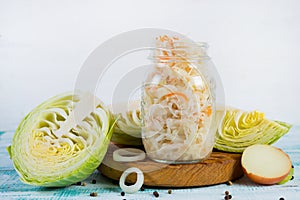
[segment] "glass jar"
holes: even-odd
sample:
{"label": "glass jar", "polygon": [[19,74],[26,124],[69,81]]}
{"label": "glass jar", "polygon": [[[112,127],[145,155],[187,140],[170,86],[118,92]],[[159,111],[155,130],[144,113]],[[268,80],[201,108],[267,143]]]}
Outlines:
{"label": "glass jar", "polygon": [[216,81],[212,71],[213,65],[206,53],[207,45],[203,43],[195,43],[174,37],[162,36],[157,38],[156,44],[156,48],[150,58],[153,62],[153,66],[147,75],[142,91],[142,140],[148,157],[158,162],[169,163],[192,163],[199,162],[208,157],[212,151],[214,144],[214,139],[217,127],[216,112]]}

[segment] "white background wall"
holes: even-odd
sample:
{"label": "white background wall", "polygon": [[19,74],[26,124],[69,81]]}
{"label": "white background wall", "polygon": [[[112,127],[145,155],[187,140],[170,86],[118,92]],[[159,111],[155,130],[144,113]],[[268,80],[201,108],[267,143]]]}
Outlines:
{"label": "white background wall", "polygon": [[264,111],[269,118],[281,120],[296,124],[300,124],[300,6],[300,1],[294,0],[254,0],[250,1],[226,0],[183,0],[113,1],[78,1],[74,0],[48,1],[18,1],[0,0],[0,130],[15,129],[22,117],[39,103],[49,97],[62,92],[72,90],[78,73],[82,64],[89,54],[102,42],[119,33],[139,28],[151,27],[171,29],[187,35],[196,41],[204,41],[210,44],[209,54],[212,58],[221,76],[225,89],[227,104],[248,110],[257,109]]}

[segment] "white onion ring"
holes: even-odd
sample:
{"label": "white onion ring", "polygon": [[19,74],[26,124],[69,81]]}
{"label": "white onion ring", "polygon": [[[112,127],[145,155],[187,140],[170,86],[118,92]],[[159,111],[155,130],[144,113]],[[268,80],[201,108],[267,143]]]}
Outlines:
{"label": "white onion ring", "polygon": [[[131,168],[126,169],[121,176],[119,181],[119,185],[122,190],[123,191],[130,194],[135,193],[141,188],[144,182],[144,177],[143,172],[139,169],[135,167],[131,167]],[[137,180],[134,185],[130,185],[130,186],[125,185],[125,181],[128,175],[132,173],[136,173],[137,175]]]}
{"label": "white onion ring", "polygon": [[139,149],[133,148],[120,148],[122,149],[115,150],[113,153],[113,160],[119,162],[132,162],[137,161],[144,160],[146,156],[145,152]]}

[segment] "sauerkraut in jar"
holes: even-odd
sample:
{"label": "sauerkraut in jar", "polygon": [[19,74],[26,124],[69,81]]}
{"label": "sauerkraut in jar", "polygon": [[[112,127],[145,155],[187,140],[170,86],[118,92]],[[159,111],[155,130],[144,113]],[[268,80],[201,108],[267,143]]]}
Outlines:
{"label": "sauerkraut in jar", "polygon": [[156,39],[156,48],[151,56],[150,56],[154,63],[153,67],[147,75],[147,79],[143,87],[142,96],[142,137],[144,146],[148,156],[155,161],[167,163],[189,163],[198,162],[209,156],[212,151],[214,143],[214,138],[216,131],[216,127],[214,122],[216,109],[215,102],[215,92],[212,79],[206,71],[209,66],[205,60],[209,59],[206,53],[206,45],[202,43],[194,43],[190,41],[186,41],[176,37],[161,36]]}

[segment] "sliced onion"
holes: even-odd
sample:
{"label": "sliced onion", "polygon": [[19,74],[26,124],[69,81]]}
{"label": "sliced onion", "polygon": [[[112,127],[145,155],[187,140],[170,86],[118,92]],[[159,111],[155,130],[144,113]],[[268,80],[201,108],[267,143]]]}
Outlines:
{"label": "sliced onion", "polygon": [[113,153],[113,159],[118,162],[132,162],[137,161],[144,160],[146,156],[145,152],[139,149],[133,148],[120,148],[122,149],[115,150]]}
{"label": "sliced onion", "polygon": [[[136,193],[142,186],[144,182],[144,177],[143,172],[139,169],[135,167],[131,167],[131,168],[126,169],[121,176],[119,182],[120,188],[126,193],[133,194],[131,193]],[[137,175],[137,180],[134,185],[127,186],[125,183],[125,181],[128,175],[132,173],[136,173]]]}

